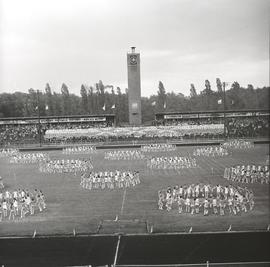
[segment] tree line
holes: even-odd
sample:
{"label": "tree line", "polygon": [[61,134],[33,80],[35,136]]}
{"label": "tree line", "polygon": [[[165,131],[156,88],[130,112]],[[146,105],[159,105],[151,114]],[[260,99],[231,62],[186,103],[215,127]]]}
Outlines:
{"label": "tree line", "polygon": [[[40,91],[30,88],[27,93],[18,92],[12,93],[0,93],[0,117],[18,117],[47,116],[78,115],[101,114],[115,114],[117,124],[124,124],[128,122],[128,89],[122,91],[119,87],[115,87],[111,85],[104,85],[101,80],[93,86],[81,84],[80,95],[70,94],[68,86],[63,82],[60,93],[53,91],[48,82],[45,86],[44,90]],[[181,93],[167,92],[163,83],[159,81],[156,94],[149,97],[142,97],[142,114],[143,122],[146,123],[153,121],[155,113],[159,112],[182,111],[193,111],[224,110],[224,85],[226,90],[225,105],[225,109],[230,110],[253,109],[269,109],[269,87],[255,88],[249,84],[246,89],[237,82],[232,83],[230,87],[223,83],[217,77],[215,91],[212,87],[209,80],[205,80],[205,84],[198,94],[194,84],[190,84],[190,96],[185,96]]]}

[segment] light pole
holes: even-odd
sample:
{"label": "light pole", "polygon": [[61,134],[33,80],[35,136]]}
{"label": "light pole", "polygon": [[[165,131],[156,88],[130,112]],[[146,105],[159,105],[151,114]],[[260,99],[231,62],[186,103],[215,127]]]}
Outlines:
{"label": "light pole", "polygon": [[39,95],[39,90],[37,90],[37,101],[38,117],[38,128],[39,140],[39,144],[41,148],[41,130],[40,115],[40,110]]}
{"label": "light pole", "polygon": [[226,111],[225,113],[226,109],[226,94],[225,87],[229,84],[225,82],[223,82],[222,86],[223,84],[223,111],[224,115],[223,113],[224,119],[224,138],[226,138]]}

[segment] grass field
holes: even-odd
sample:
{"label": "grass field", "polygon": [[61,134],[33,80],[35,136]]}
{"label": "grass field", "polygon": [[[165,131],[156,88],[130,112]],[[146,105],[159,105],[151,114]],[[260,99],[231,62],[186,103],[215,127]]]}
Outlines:
{"label": "grass field", "polygon": [[[263,164],[269,151],[268,145],[257,145],[252,150],[236,150],[229,157],[221,158],[198,158],[199,168],[183,169],[179,173],[172,171],[149,171],[146,167],[146,161],[104,161],[105,150],[99,150],[92,156],[93,160],[94,170],[104,170],[127,169],[140,171],[141,183],[134,188],[124,190],[118,189],[112,191],[106,190],[99,190],[91,191],[83,189],[79,186],[80,180],[80,175],[66,174],[48,174],[40,173],[37,164],[10,164],[7,158],[0,158],[0,174],[3,178],[7,189],[12,190],[16,188],[27,188],[31,190],[38,188],[44,192],[47,202],[47,208],[44,212],[29,216],[22,220],[10,221],[6,220],[0,223],[0,235],[31,235],[36,228],[37,234],[67,234],[72,233],[75,227],[77,233],[96,233],[102,220],[114,220],[117,215],[120,220],[133,220],[148,221],[149,225],[153,225],[154,232],[178,232],[187,231],[192,226],[194,231],[224,231],[232,224],[232,230],[257,230],[266,229],[269,222],[269,186],[258,184],[246,186],[253,189],[255,196],[255,209],[251,212],[237,216],[227,215],[223,217],[217,216],[211,216],[205,217],[201,215],[178,214],[176,209],[170,212],[157,210],[157,191],[170,185],[197,183],[196,182],[226,185],[228,183],[223,177],[224,168],[237,164]],[[156,156],[160,154],[173,155],[177,154],[184,156],[191,155],[194,148],[181,146],[175,152],[163,153],[151,153]],[[59,151],[48,152],[52,159],[65,158],[85,158],[87,155],[64,155]],[[120,231],[112,224],[104,222],[104,226],[99,233],[106,233]],[[122,231],[137,232],[142,231],[139,222],[137,227],[133,225]],[[212,175],[211,168],[215,171]]]}

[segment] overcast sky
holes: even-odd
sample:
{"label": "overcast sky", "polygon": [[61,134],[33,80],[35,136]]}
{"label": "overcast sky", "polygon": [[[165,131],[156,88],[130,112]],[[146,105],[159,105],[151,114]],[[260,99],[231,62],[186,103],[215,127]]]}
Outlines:
{"label": "overcast sky", "polygon": [[269,85],[269,1],[265,0],[139,0],[0,0],[0,21],[1,25],[0,40],[0,92],[26,91],[30,88],[44,90],[46,82],[50,84],[53,90],[60,92],[61,85],[64,81],[68,85],[70,92],[79,94],[81,83],[92,85],[100,80],[106,85],[119,86],[123,89],[127,88],[127,78],[126,55],[131,46],[136,46],[141,55],[141,71],[142,95],[146,96],[156,93],[159,80],[163,82],[166,90],[189,95],[190,83],[194,83],[197,90],[203,90],[205,78],[210,80],[212,88],[216,90],[215,80],[218,76],[223,81],[231,82],[238,81],[243,87],[250,83],[257,87]]}

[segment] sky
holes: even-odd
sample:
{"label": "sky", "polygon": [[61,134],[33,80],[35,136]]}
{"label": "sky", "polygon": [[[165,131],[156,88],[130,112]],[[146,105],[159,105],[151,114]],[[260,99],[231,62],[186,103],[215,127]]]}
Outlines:
{"label": "sky", "polygon": [[27,92],[29,88],[43,90],[47,82],[55,92],[60,92],[61,84],[66,82],[70,92],[79,95],[81,84],[93,85],[101,79],[105,85],[119,86],[123,91],[127,86],[127,67],[126,55],[134,45],[141,56],[141,84],[142,96],[148,96],[157,93],[159,80],[163,82],[166,91],[189,95],[190,83],[194,84],[197,91],[203,90],[206,78],[211,82],[212,89],[216,90],[216,77],[231,84],[237,80],[242,87],[252,83],[255,88],[269,85],[269,19],[270,1],[264,0],[126,0],[0,0],[0,93],[20,91]]}

